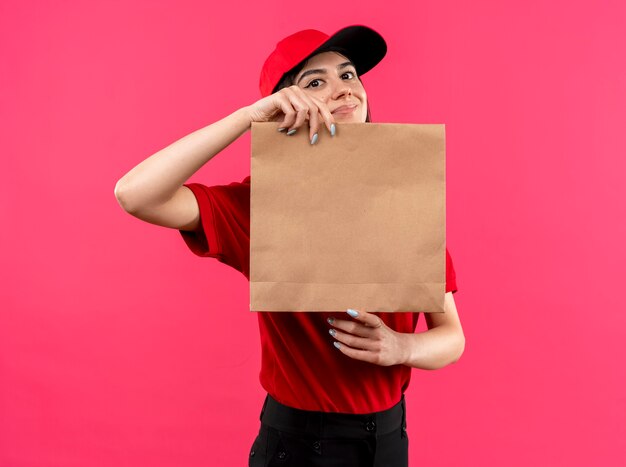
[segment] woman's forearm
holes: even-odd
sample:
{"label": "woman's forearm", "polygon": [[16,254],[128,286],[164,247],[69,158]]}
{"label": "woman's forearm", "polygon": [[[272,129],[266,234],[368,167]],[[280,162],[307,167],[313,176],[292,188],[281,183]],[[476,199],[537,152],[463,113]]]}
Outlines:
{"label": "woman's forearm", "polygon": [[129,212],[147,206],[162,204],[171,198],[179,187],[206,163],[218,153],[248,130],[251,124],[251,118],[248,106],[237,110],[224,118],[210,125],[195,131],[178,140],[144,160],[133,168],[118,181],[115,187],[115,196],[123,207]]}
{"label": "woman's forearm", "polygon": [[432,370],[441,368],[457,361],[463,353],[465,345],[465,339],[462,332],[457,327],[444,325],[436,327],[420,333],[400,333],[405,353],[402,363],[408,366],[421,369]]}

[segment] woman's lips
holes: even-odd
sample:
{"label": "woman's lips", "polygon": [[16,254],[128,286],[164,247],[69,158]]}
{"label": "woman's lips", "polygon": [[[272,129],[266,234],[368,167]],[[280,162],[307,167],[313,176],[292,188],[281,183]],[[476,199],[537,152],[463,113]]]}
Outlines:
{"label": "woman's lips", "polygon": [[336,109],[331,113],[333,114],[349,114],[353,112],[356,108],[357,106],[356,104],[354,105],[347,105],[341,106]]}

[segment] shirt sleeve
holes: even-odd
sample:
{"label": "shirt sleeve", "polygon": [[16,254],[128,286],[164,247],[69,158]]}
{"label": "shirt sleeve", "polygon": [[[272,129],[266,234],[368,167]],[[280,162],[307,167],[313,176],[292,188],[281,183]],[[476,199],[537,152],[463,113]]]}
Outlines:
{"label": "shirt sleeve", "polygon": [[206,186],[200,183],[183,184],[191,190],[197,201],[200,214],[200,222],[196,231],[179,231],[188,248],[195,254],[201,257],[211,257],[231,266],[248,276],[249,269],[250,193],[249,177],[242,182],[234,182],[227,185]]}
{"label": "shirt sleeve", "polygon": [[456,293],[457,289],[456,276],[452,260],[447,248],[446,249],[446,284],[445,293],[449,292]]}

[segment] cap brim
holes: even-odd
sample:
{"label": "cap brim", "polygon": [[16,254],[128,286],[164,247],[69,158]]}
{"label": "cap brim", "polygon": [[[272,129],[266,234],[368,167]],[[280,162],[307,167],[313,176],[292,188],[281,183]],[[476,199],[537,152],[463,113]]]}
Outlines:
{"label": "cap brim", "polygon": [[338,31],[310,55],[311,56],[328,48],[337,47],[346,51],[347,57],[355,64],[356,68],[357,74],[361,75],[372,69],[375,66],[383,59],[387,51],[387,47],[386,43],[380,34],[368,27],[359,25],[349,26]]}

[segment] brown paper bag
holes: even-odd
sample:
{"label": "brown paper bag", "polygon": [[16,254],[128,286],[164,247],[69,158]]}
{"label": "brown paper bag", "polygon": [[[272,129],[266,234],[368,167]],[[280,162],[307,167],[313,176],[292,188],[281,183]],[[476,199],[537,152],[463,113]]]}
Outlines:
{"label": "brown paper bag", "polygon": [[348,308],[385,312],[404,311],[443,312],[445,288],[445,126],[440,124],[338,123],[335,138],[323,127],[316,145],[309,145],[308,128],[304,127],[291,137],[277,131],[278,123],[252,123],[251,163],[250,294],[252,311],[344,311]]}

